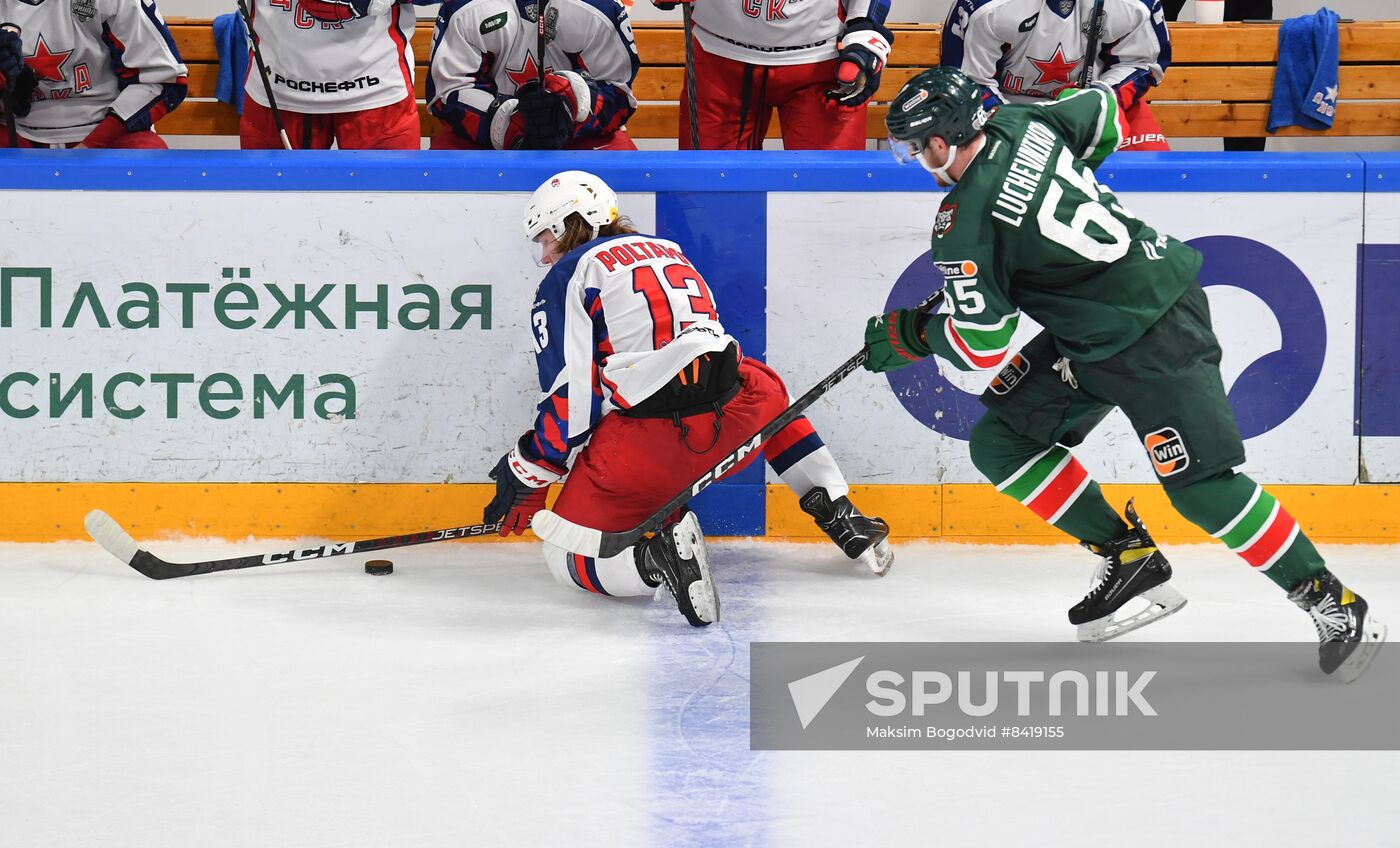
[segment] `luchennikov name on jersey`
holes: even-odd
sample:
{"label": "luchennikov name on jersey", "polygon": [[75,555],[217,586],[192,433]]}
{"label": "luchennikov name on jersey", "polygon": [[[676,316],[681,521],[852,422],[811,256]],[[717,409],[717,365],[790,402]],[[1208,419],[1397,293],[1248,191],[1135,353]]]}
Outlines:
{"label": "luchennikov name on jersey", "polygon": [[991,216],[1016,227],[1020,226],[1039,187],[1057,142],[1054,133],[1044,124],[1032,121],[1027,127],[1025,133],[1017,147],[1012,161],[997,197]]}

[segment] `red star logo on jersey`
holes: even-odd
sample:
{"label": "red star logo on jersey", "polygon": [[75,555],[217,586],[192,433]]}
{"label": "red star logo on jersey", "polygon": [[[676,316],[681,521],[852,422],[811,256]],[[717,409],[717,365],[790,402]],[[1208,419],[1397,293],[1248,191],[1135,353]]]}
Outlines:
{"label": "red star logo on jersey", "polygon": [[1033,85],[1037,87],[1050,83],[1071,83],[1071,74],[1080,64],[1080,60],[1069,60],[1064,57],[1062,45],[1057,44],[1056,50],[1053,56],[1046,60],[1038,60],[1032,57],[1027,58],[1037,69],[1039,76]]}
{"label": "red star logo on jersey", "polygon": [[41,33],[38,39],[34,55],[25,57],[25,62],[35,73],[39,79],[60,82],[64,81],[65,77],[61,69],[62,65],[69,59],[73,51],[52,52],[46,44]]}
{"label": "red star logo on jersey", "polygon": [[[528,51],[523,66],[519,71],[507,68],[507,75],[514,84],[517,91],[527,83],[539,80],[539,70],[532,55]],[[550,70],[546,66],[546,71]]]}

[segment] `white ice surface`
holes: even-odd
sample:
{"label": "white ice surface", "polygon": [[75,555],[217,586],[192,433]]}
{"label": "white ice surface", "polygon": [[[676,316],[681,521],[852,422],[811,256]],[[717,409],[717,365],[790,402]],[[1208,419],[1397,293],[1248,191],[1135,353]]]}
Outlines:
{"label": "white ice surface", "polygon": [[[158,582],[145,579],[91,544],[0,545],[0,847],[378,848],[486,845],[1060,845],[1394,845],[1400,837],[1400,754],[1313,752],[750,752],[747,740],[747,642],[754,640],[1073,640],[1063,611],[1083,593],[1092,564],[1079,549],[902,545],[889,578],[864,578],[828,547],[729,541],[711,546],[723,603],[721,624],[695,631],[665,604],[573,593],[551,581],[533,544],[447,544],[392,552],[396,575],[371,578],[357,556]],[[1217,547],[1177,547],[1175,583],[1191,602],[1180,614],[1126,638],[1143,640],[1310,640],[1312,626],[1274,587]],[[1400,548],[1325,548],[1334,568],[1383,612],[1400,607]],[[150,545],[163,557],[195,559],[283,547],[190,541]]]}

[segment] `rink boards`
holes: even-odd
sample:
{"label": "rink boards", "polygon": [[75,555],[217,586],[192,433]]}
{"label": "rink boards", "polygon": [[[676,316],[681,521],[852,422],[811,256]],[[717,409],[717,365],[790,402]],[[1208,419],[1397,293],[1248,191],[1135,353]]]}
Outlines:
{"label": "rink boards", "polygon": [[[0,418],[11,449],[0,455],[0,540],[82,539],[82,513],[100,505],[142,534],[358,536],[458,524],[490,499],[485,473],[530,420],[537,387],[527,318],[538,279],[518,219],[526,196],[543,178],[566,167],[592,168],[623,193],[622,208],[641,228],[678,241],[712,286],[726,327],[800,393],[860,347],[865,316],[916,301],[943,282],[925,254],[939,195],[921,170],[897,168],[884,154],[248,154],[178,151],[165,154],[26,152],[0,157],[7,241],[0,248],[0,333],[4,333]],[[1399,539],[1400,423],[1400,155],[1142,155],[1113,157],[1098,173],[1133,213],[1201,250],[1230,397],[1247,438],[1248,472],[1279,487],[1285,502],[1318,538],[1357,541]],[[870,510],[885,515],[903,535],[994,541],[1061,541],[1023,508],[995,494],[967,460],[965,438],[981,410],[975,396],[990,375],[962,375],[931,360],[887,377],[857,373],[815,406],[810,415]],[[786,490],[754,468],[702,495],[701,514],[712,533],[803,537],[814,530]],[[1156,490],[1140,443],[1117,413],[1076,452],[1115,500],[1138,494],[1165,538],[1194,538]]]}

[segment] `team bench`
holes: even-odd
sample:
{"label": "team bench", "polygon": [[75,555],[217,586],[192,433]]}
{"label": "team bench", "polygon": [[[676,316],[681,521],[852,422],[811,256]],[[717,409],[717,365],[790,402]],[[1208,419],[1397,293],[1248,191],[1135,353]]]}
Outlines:
{"label": "team bench", "polygon": [[[1264,136],[1277,54],[1277,24],[1170,25],[1174,60],[1163,83],[1152,92],[1153,108],[1168,138]],[[1340,102],[1334,126],[1326,136],[1400,136],[1400,21],[1372,21],[1340,24]],[[684,45],[679,24],[638,21],[634,31],[643,65],[634,88],[641,105],[627,128],[635,138],[668,139],[676,137],[680,94],[683,85]],[[168,21],[190,74],[188,100],[158,124],[160,132],[171,135],[238,135],[238,118],[230,106],[214,100],[218,58],[209,21],[174,17]],[[940,25],[894,25],[897,36],[892,58],[868,118],[867,137],[884,138],[885,105],[908,78],[938,61]],[[431,22],[419,23],[413,41],[416,63],[416,85],[425,137],[437,133],[439,126],[422,103],[431,44]],[[1303,136],[1319,133],[1288,127],[1276,135]]]}

